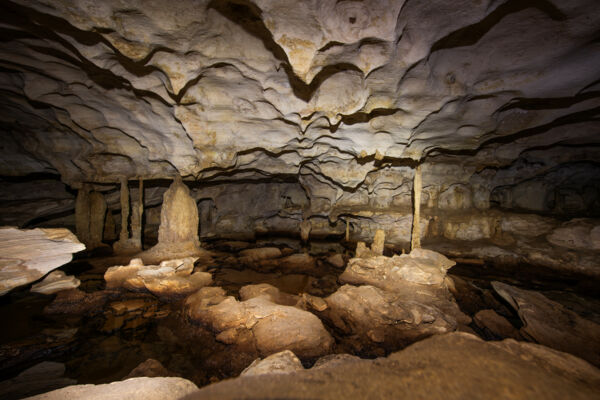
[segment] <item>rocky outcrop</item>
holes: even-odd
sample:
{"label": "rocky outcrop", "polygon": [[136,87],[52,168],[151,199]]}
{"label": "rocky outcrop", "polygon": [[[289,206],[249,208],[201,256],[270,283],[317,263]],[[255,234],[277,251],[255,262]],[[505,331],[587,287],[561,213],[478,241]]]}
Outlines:
{"label": "rocky outcrop", "polygon": [[133,291],[148,291],[158,297],[167,299],[187,296],[212,282],[212,277],[210,273],[201,271],[194,272],[194,262],[196,258],[188,257],[186,258],[162,261],[159,265],[144,265],[140,258],[132,259],[128,266],[115,266],[108,268],[104,275],[108,289],[121,288]]}
{"label": "rocky outcrop", "polygon": [[54,269],[72,260],[72,254],[86,248],[68,229],[42,229],[22,230],[11,227],[1,227],[0,232],[0,295],[4,295],[12,289],[32,282],[42,277]]}
{"label": "rocky outcrop", "polygon": [[118,382],[113,382],[108,384],[94,385],[75,385],[27,398],[31,400],[87,399],[91,400],[110,399],[155,400],[161,399],[170,400],[178,400],[189,394],[196,392],[198,388],[195,384],[182,378],[172,377],[137,377]]}
{"label": "rocky outcrop", "polygon": [[45,294],[53,294],[64,290],[75,289],[80,285],[81,281],[73,276],[68,276],[62,271],[53,271],[46,276],[41,282],[32,285],[31,291],[33,292]]}
{"label": "rocky outcrop", "polygon": [[290,306],[277,304],[271,301],[265,296],[258,296],[242,301],[237,301],[234,297],[226,295],[224,290],[218,287],[206,287],[186,299],[185,306],[188,317],[192,322],[206,326],[215,331],[217,340],[224,343],[238,346],[242,351],[256,352],[261,356],[267,356],[285,350],[290,350],[302,358],[314,358],[328,353],[333,345],[333,339],[318,318],[309,312]]}
{"label": "rocky outcrop", "polygon": [[370,250],[366,258],[354,258],[349,261],[345,271],[338,279],[343,283],[347,283],[325,299],[327,306],[322,315],[347,337],[351,338],[350,344],[356,351],[368,351],[379,348],[390,350],[397,349],[431,335],[455,331],[462,325],[470,324],[470,318],[461,312],[446,285],[446,271],[456,263],[438,253],[428,250],[416,248],[411,253],[393,257],[375,256]]}
{"label": "rocky outcrop", "polygon": [[592,321],[583,318],[569,309],[537,292],[521,289],[499,282],[493,282],[492,286],[517,312],[524,324],[520,331],[523,336],[543,345],[573,354],[584,359],[597,366],[600,366],[600,325]]}
{"label": "rocky outcrop", "polygon": [[462,333],[451,333],[426,339],[403,350],[375,360],[339,360],[331,365],[288,373],[251,376],[243,376],[205,387],[187,398],[191,399],[253,399],[257,398],[280,399],[329,399],[350,398],[355,399],[396,398],[400,392],[405,399],[486,399],[490,398],[515,399],[545,398],[550,399],[590,399],[595,397],[600,380],[600,371],[579,358],[534,344],[518,342],[510,339],[499,342],[485,342],[473,335]]}

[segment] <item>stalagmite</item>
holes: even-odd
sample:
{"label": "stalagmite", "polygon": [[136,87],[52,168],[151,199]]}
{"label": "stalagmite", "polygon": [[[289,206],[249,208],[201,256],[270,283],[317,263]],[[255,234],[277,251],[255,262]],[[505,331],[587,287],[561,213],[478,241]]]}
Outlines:
{"label": "stalagmite", "polygon": [[140,255],[144,262],[155,262],[171,258],[202,255],[203,251],[200,247],[198,235],[199,221],[198,207],[195,200],[191,197],[189,188],[183,182],[180,176],[177,176],[167,191],[164,193],[160,219],[160,224],[158,234],[158,244]]}
{"label": "stalagmite", "polygon": [[143,205],[143,181],[141,178],[139,181],[138,199],[132,204],[131,231],[132,236],[131,241],[134,246],[140,249],[142,248],[142,237]]}
{"label": "stalagmite", "polygon": [[374,254],[379,255],[383,255],[385,242],[385,233],[382,229],[378,229],[375,234],[374,237],[373,242],[371,246],[371,250]]}
{"label": "stalagmite", "polygon": [[131,227],[134,237],[130,239],[129,232],[129,211],[130,211],[128,182],[125,178],[121,178],[121,185],[120,199],[121,207],[121,228],[119,240],[113,246],[114,252],[124,254],[135,253],[141,251],[141,240],[135,238],[136,229],[141,229],[141,216],[139,213],[139,207],[134,203],[133,211],[131,217]]}
{"label": "stalagmite", "polygon": [[420,229],[420,208],[422,187],[421,172],[421,167],[422,166],[418,165],[415,171],[413,187],[414,201],[412,228],[411,249],[421,248],[420,238],[421,234]]}
{"label": "stalagmite", "polygon": [[128,240],[129,236],[128,230],[129,208],[129,197],[128,182],[125,178],[121,178],[120,183],[120,193],[121,215],[121,228],[119,241],[124,243]]}

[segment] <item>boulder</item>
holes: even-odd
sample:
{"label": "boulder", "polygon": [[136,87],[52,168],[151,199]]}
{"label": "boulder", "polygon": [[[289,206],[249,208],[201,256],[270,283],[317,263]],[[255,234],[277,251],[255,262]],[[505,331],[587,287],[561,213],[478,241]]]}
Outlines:
{"label": "boulder", "polygon": [[67,229],[60,228],[52,229],[46,229],[40,228],[28,230],[24,230],[13,227],[1,227],[0,232],[0,295],[4,295],[14,288],[38,280],[49,272],[71,261],[73,253],[83,250],[85,246]]}
{"label": "boulder", "polygon": [[43,294],[53,294],[64,290],[75,289],[80,285],[81,281],[73,276],[66,275],[63,271],[56,270],[51,272],[41,281],[33,285],[30,291]]}
{"label": "boulder", "polygon": [[401,291],[386,291],[370,285],[355,286],[345,285],[325,299],[328,307],[323,313],[323,317],[330,321],[338,330],[348,336],[360,339],[356,350],[366,351],[372,348],[382,347],[389,350],[400,348],[429,336],[457,330],[460,324],[469,324],[470,318],[462,313],[447,293],[440,291],[435,292],[422,290],[418,285],[408,283]]}
{"label": "boulder", "polygon": [[182,378],[174,377],[138,377],[107,384],[94,385],[90,384],[86,385],[76,385],[70,386],[39,395],[27,398],[30,400],[61,400],[68,399],[75,400],[79,399],[92,400],[115,400],[119,399],[138,400],[178,400],[199,390],[195,384]]}
{"label": "boulder", "polygon": [[491,309],[479,310],[474,316],[473,320],[476,325],[487,333],[488,331],[494,338],[499,339],[512,338],[518,340],[522,338],[518,331],[508,320]]}
{"label": "boulder", "polygon": [[242,372],[239,376],[252,376],[268,374],[285,374],[305,369],[302,364],[302,363],[294,353],[288,350],[284,350],[284,351],[273,354],[263,359],[257,359]]}
{"label": "boulder", "polygon": [[547,298],[539,292],[521,289],[497,281],[492,283],[493,288],[516,310],[523,323],[520,333],[524,336],[536,342],[555,349],[573,354],[584,359],[597,366],[600,365],[600,325],[584,318],[560,304]]}
{"label": "boulder", "polygon": [[126,376],[121,380],[126,380],[131,378],[140,377],[162,377],[177,376],[168,370],[158,361],[150,358],[145,361],[141,363],[136,367]]}
{"label": "boulder", "polygon": [[190,321],[210,327],[217,335],[217,340],[227,344],[234,344],[246,347],[248,351],[255,351],[262,356],[266,356],[285,350],[290,350],[302,358],[308,358],[317,357],[328,353],[333,345],[333,339],[316,316],[308,312],[294,307],[277,304],[271,301],[265,296],[254,297],[243,301],[237,301],[233,296],[226,296],[224,289],[216,287],[205,287],[186,299],[185,304],[187,314]]}

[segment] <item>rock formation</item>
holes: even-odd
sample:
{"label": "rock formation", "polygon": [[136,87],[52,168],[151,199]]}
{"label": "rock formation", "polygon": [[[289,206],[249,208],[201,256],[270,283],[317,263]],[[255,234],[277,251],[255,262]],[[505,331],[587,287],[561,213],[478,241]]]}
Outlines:
{"label": "rock formation", "polygon": [[600,366],[600,325],[594,322],[581,317],[574,312],[536,292],[517,288],[500,282],[492,282],[493,287],[517,312],[523,322],[523,326],[520,330],[522,335],[536,342],[555,349],[573,354],[584,359],[597,366]]}
{"label": "rock formation", "polygon": [[193,272],[195,258],[188,257],[186,258],[162,261],[159,265],[144,265],[140,258],[132,259],[128,266],[115,266],[108,268],[104,276],[108,288],[122,288],[134,291],[147,291],[159,297],[167,299],[187,296],[208,285],[213,281],[210,273],[201,271]]}
{"label": "rock formation", "polygon": [[11,227],[1,227],[0,232],[0,295],[4,295],[12,289],[32,282],[42,277],[50,271],[72,260],[72,254],[86,248],[68,229],[44,229],[22,230]]}
{"label": "rock formation", "polygon": [[87,399],[92,400],[126,398],[133,400],[177,400],[197,391],[197,386],[193,383],[185,379],[174,377],[139,377],[129,379],[124,381],[98,385],[75,385],[27,398],[32,400]]}
{"label": "rock formation", "polygon": [[81,281],[73,276],[68,276],[62,271],[53,271],[48,274],[43,280],[33,285],[32,286],[31,291],[33,292],[45,294],[51,294],[59,292],[63,290],[75,289],[80,285]]}
{"label": "rock formation", "polygon": [[263,357],[285,350],[290,350],[301,358],[314,358],[328,353],[333,345],[333,339],[316,316],[310,313],[291,306],[280,305],[271,301],[268,296],[257,296],[240,302],[231,296],[227,296],[222,288],[216,287],[206,287],[186,299],[186,306],[187,314],[192,322],[210,327],[217,335],[217,340],[224,343],[238,346],[240,351],[255,352]]}
{"label": "rock formation", "polygon": [[451,333],[426,339],[403,350],[375,360],[341,359],[328,365],[282,374],[247,375],[208,386],[191,395],[188,399],[253,399],[258,398],[283,399],[396,398],[400,392],[405,399],[482,399],[491,398],[514,399],[529,399],[538,396],[549,399],[590,399],[595,397],[600,383],[600,371],[581,359],[539,345],[519,342],[510,339],[499,342],[485,342],[473,335],[462,333]]}

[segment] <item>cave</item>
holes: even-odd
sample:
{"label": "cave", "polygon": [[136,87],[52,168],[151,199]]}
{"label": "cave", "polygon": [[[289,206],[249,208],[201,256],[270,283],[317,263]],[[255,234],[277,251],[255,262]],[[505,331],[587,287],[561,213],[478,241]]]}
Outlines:
{"label": "cave", "polygon": [[424,399],[596,399],[600,397],[600,6],[593,0],[427,0],[127,0],[4,0],[0,8],[0,315],[5,322],[0,334],[0,399]]}

